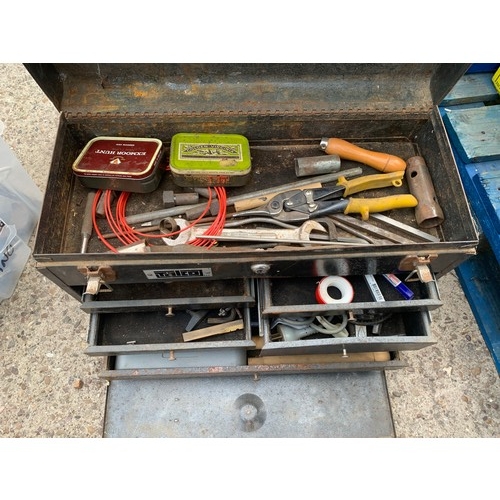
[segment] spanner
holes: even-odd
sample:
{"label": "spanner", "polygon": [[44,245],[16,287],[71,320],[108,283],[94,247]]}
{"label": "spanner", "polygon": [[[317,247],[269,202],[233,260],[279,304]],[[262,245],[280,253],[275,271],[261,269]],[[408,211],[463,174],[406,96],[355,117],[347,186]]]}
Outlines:
{"label": "spanner", "polygon": [[293,229],[281,229],[261,228],[249,229],[229,228],[223,229],[220,235],[204,235],[209,226],[194,226],[187,229],[189,222],[182,219],[175,219],[180,230],[185,229],[175,239],[167,238],[162,238],[166,245],[173,246],[189,243],[197,238],[214,239],[220,239],[234,241],[280,242],[293,243],[306,243],[331,244],[335,242],[330,242],[310,240],[310,235],[312,231],[317,231],[323,233],[327,232],[323,226],[314,220],[305,221],[301,226]]}

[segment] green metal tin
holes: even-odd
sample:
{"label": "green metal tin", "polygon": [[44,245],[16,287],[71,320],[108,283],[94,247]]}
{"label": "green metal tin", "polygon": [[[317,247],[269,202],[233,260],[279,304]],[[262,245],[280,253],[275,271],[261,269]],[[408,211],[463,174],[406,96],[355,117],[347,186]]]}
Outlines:
{"label": "green metal tin", "polygon": [[232,186],[242,186],[247,183],[251,170],[251,160],[248,140],[243,135],[233,134],[178,133],[172,137],[170,153],[170,167],[174,181],[178,186],[187,187]]}

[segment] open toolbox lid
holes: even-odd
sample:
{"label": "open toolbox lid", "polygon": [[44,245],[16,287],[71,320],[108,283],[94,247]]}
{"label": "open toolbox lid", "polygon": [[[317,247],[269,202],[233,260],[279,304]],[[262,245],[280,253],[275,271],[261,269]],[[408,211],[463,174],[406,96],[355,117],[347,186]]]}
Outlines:
{"label": "open toolbox lid", "polygon": [[200,114],[210,113],[279,114],[321,114],[333,112],[349,113],[372,112],[392,114],[397,113],[427,113],[434,105],[438,105],[470,65],[465,64],[407,63],[402,64],[390,63],[346,64],[329,63],[255,64],[243,63],[229,64],[217,63],[183,64],[179,63],[155,64],[150,63],[136,64],[47,64],[25,64],[28,71],[59,111],[69,114],[127,113]]}

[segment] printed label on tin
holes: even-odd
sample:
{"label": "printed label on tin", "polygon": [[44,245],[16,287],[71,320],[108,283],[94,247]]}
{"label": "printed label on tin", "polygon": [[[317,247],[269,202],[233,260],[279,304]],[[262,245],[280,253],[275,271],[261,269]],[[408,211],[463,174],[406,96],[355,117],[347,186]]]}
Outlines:
{"label": "printed label on tin", "polygon": [[151,174],[155,167],[162,141],[155,139],[106,138],[108,137],[94,139],[88,143],[73,165],[73,170],[78,174],[84,177],[101,177],[142,178]]}
{"label": "printed label on tin", "polygon": [[235,162],[243,160],[243,152],[240,144],[225,144],[199,143],[195,144],[186,142],[180,142],[178,150],[178,160],[198,160],[202,161],[225,160],[231,160]]}
{"label": "printed label on tin", "polygon": [[194,268],[192,269],[166,269],[148,270],[144,270],[146,277],[151,280],[158,280],[176,278],[189,278],[198,277],[202,278],[207,277],[212,277],[212,272],[211,268]]}

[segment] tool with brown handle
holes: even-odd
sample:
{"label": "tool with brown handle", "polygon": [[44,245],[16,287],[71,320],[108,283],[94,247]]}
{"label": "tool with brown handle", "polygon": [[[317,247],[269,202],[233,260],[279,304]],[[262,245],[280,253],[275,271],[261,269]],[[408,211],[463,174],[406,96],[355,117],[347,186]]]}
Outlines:
{"label": "tool with brown handle", "polygon": [[389,172],[404,171],[406,168],[406,163],[402,158],[386,153],[372,151],[362,148],[342,139],[336,138],[323,138],[320,143],[320,147],[326,154],[337,155],[342,159],[356,161],[364,164],[383,172]]}

